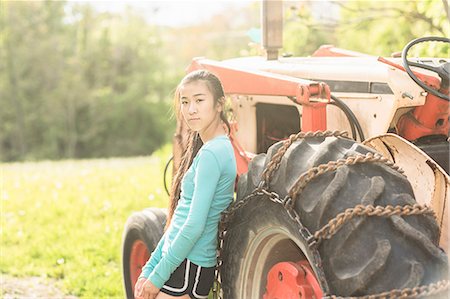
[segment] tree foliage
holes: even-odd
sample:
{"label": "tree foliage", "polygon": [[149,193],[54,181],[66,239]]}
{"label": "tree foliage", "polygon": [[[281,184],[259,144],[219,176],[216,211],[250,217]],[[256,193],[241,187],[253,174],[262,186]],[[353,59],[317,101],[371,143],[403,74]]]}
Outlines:
{"label": "tree foliage", "polygon": [[321,45],[329,43],[332,36],[322,25],[317,25],[312,13],[311,7],[308,3],[298,2],[290,2],[289,5],[285,5],[284,9],[283,42],[284,47],[283,49],[286,54],[298,56],[306,56],[311,54]]}
{"label": "tree foliage", "polygon": [[[395,52],[401,51],[406,44],[413,39],[425,36],[449,36],[449,21],[444,11],[445,6],[442,4],[447,0],[408,0],[406,1],[347,1],[337,2],[341,9],[341,21],[337,32],[338,42],[339,46],[348,47],[355,50],[375,55],[389,55]],[[448,55],[448,46],[437,45],[427,49],[423,48],[414,54],[418,55]]]}
{"label": "tree foliage", "polygon": [[167,67],[161,41],[156,33],[156,28],[149,25],[140,17],[130,14],[122,16],[96,12],[88,5],[78,5],[69,10],[64,2],[56,1],[34,2],[15,2],[3,1],[1,18],[2,38],[0,42],[1,58],[0,96],[2,103],[0,129],[1,160],[22,160],[100,157],[149,154],[168,140],[174,123],[170,118],[170,103],[167,99],[175,83],[174,74],[164,72]]}
{"label": "tree foliage", "polygon": [[[285,27],[284,38],[285,42],[284,51],[299,55],[311,55],[321,44],[333,44],[338,47],[373,55],[388,56],[403,49],[406,44],[413,39],[425,36],[449,36],[450,17],[445,13],[448,9],[448,0],[408,0],[402,1],[354,0],[350,1],[342,0],[339,1],[308,1],[300,2],[291,0],[285,10]],[[437,44],[412,49],[411,53],[417,55],[435,55],[448,56],[449,50],[448,45]],[[316,15],[320,15],[319,19]]]}

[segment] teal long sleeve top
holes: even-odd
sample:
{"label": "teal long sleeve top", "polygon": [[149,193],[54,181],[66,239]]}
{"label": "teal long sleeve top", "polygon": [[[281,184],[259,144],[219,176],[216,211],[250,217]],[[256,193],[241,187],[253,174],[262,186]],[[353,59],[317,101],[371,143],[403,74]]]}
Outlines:
{"label": "teal long sleeve top", "polygon": [[218,225],[222,211],[226,209],[233,199],[235,178],[237,172],[233,148],[228,136],[220,135],[206,142],[200,149],[182,180],[180,199],[176,208],[169,227],[162,237],[147,263],[143,268],[140,276],[149,279],[156,287],[161,288],[175,270],[186,258],[195,264],[204,267],[211,267],[216,265],[216,257]]}

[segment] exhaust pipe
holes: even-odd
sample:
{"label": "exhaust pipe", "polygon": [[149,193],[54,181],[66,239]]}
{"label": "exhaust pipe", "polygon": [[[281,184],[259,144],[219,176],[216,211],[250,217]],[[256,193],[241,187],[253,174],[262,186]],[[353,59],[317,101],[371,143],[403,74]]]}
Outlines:
{"label": "exhaust pipe", "polygon": [[266,52],[266,60],[278,60],[278,50],[282,48],[283,19],[282,0],[264,0],[262,3],[261,20],[262,24],[262,41],[263,47]]}

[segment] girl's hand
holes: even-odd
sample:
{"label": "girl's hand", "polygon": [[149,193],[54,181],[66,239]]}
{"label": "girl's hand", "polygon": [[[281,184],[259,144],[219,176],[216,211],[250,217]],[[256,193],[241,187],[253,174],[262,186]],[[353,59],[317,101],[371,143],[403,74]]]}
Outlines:
{"label": "girl's hand", "polygon": [[134,290],[134,297],[137,299],[142,297],[143,286],[145,282],[147,279],[142,277],[140,278],[139,278],[135,285]]}
{"label": "girl's hand", "polygon": [[135,286],[135,293],[134,295],[136,299],[155,299],[158,294],[161,290],[154,285],[148,279],[144,278],[139,278]]}

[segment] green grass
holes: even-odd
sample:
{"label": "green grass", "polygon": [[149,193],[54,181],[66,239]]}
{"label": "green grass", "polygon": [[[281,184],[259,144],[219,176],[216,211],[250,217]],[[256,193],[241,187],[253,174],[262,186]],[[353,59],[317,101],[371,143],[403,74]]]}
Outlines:
{"label": "green grass", "polygon": [[0,266],[1,272],[20,277],[27,276],[44,276],[58,279],[66,292],[86,298],[99,297],[124,297],[121,268],[121,245],[123,228],[127,218],[134,211],[139,211],[149,206],[165,207],[168,199],[162,181],[164,166],[171,154],[171,147],[168,145],[149,157],[48,162],[18,163],[1,164],[1,189],[0,193],[1,211],[1,251]]}

